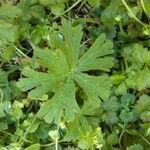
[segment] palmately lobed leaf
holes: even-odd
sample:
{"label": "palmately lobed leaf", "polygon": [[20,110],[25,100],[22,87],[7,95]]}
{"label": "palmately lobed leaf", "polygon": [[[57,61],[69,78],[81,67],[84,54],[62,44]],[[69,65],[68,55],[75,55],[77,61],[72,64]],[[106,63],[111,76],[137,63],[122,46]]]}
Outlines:
{"label": "palmately lobed leaf", "polygon": [[113,58],[109,55],[113,55],[113,45],[111,41],[107,40],[104,34],[100,35],[91,47],[81,57],[79,56],[80,50],[80,43],[83,35],[82,31],[82,27],[80,25],[73,27],[69,21],[62,19],[62,26],[59,33],[55,32],[50,35],[51,42],[52,44],[51,49],[45,48],[47,49],[34,48],[34,54],[36,59],[36,63],[41,67],[46,68],[47,71],[43,72],[39,69],[35,70],[29,68],[25,68],[22,73],[25,77],[21,78],[18,83],[18,86],[24,91],[30,90],[28,94],[28,98],[38,98],[51,91],[54,92],[54,96],[42,106],[38,114],[39,118],[44,118],[45,121],[49,123],[53,121],[56,123],[58,123],[62,115],[68,122],[74,119],[76,113],[78,113],[82,110],[80,110],[75,97],[76,93],[75,86],[82,88],[95,108],[99,107],[100,99],[106,100],[109,96],[112,85],[109,79],[109,76],[104,74],[97,76],[87,74],[87,71],[95,70],[108,71],[113,65]]}

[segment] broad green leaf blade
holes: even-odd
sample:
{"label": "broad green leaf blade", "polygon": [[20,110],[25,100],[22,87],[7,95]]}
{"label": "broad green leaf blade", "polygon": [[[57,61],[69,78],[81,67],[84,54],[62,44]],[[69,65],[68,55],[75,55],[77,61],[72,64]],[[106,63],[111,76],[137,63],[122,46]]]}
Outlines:
{"label": "broad green leaf blade", "polygon": [[36,150],[40,150],[40,144],[38,142],[37,144],[33,144],[23,150],[31,150],[35,149]]}
{"label": "broad green leaf blade", "polygon": [[16,35],[17,28],[13,25],[9,23],[3,22],[5,21],[0,20],[0,45],[4,45],[9,43],[10,42],[14,42],[16,39],[17,33]]}
{"label": "broad green leaf blade", "polygon": [[51,44],[52,44],[52,48],[60,49],[64,54],[66,58],[69,68],[71,68],[73,63],[72,60],[72,55],[70,49],[68,49],[66,44],[64,42],[62,37],[60,36],[62,35],[57,35],[56,33],[52,33],[50,36]]}
{"label": "broad green leaf blade", "polygon": [[53,121],[57,124],[60,120],[64,113],[64,118],[65,116],[66,120],[70,121],[74,119],[75,115],[79,110],[79,107],[77,103],[76,104],[75,93],[75,86],[73,81],[69,79],[68,79],[67,83],[63,83],[60,86],[57,90],[57,92],[50,101],[46,102],[41,108],[39,112],[38,111],[38,116],[39,118],[43,118],[44,116],[44,120],[49,123],[51,123]]}
{"label": "broad green leaf blade", "polygon": [[79,107],[76,101],[75,96],[75,85],[73,80],[72,79],[68,79],[66,84],[63,89],[63,91],[62,89],[64,99],[66,99],[64,102],[65,114],[66,120],[70,120],[69,121],[73,120],[74,116],[75,118],[75,113],[78,113],[79,111]]}
{"label": "broad green leaf blade", "polygon": [[29,77],[27,78],[21,78],[17,84],[18,87],[23,91],[32,90],[28,93],[28,97],[31,98],[37,98],[42,96],[49,91],[50,91],[61,81],[63,77],[59,76],[58,77],[53,75],[49,73],[38,72],[33,70],[29,68],[25,68],[22,73],[25,77]]}
{"label": "broad green leaf blade", "polygon": [[53,5],[52,4],[51,9],[52,13],[57,16],[60,16],[63,12],[65,8],[65,7],[64,3],[57,3]]}
{"label": "broad green leaf blade", "polygon": [[11,105],[9,101],[5,101],[2,103],[0,103],[0,118],[7,116],[6,115],[6,113],[10,114],[11,110]]}
{"label": "broad green leaf blade", "polygon": [[38,60],[37,60],[41,66],[45,66],[44,67],[48,68],[48,71],[55,74],[65,74],[67,73],[69,68],[68,67],[66,58],[64,54],[59,50],[51,51],[53,50],[45,49],[35,49],[35,55]]}
{"label": "broad green leaf blade", "polygon": [[82,37],[83,33],[82,32],[82,27],[83,26],[79,25],[75,27],[72,27],[70,22],[64,19],[62,21],[62,26],[61,31],[62,29],[62,33],[64,36],[64,40],[67,47],[71,52],[71,56],[73,60],[73,63],[74,65],[77,61],[79,56],[80,44]]}
{"label": "broad green leaf blade", "polygon": [[103,58],[99,58],[92,61],[93,60],[89,60],[89,62],[87,62],[82,65],[82,64],[77,67],[78,71],[79,69],[83,71],[95,70],[110,71],[110,67],[111,69],[114,64],[114,59],[111,57],[105,57]]}
{"label": "broad green leaf blade", "polygon": [[105,35],[103,34],[99,36],[94,43],[84,55],[78,60],[76,70],[79,71],[83,71],[96,70],[100,70],[109,71],[109,70],[113,65],[113,58],[111,57],[106,56],[114,53],[113,48],[112,50],[113,45],[111,41],[105,39]]}
{"label": "broad green leaf blade", "polygon": [[95,106],[99,105],[100,101],[99,97],[105,100],[109,97],[110,93],[110,90],[112,86],[111,82],[109,80],[108,76],[102,75],[104,76],[92,76],[82,73],[78,74],[76,74],[74,78],[78,85],[84,90],[87,95],[95,105]]}
{"label": "broad green leaf blade", "polygon": [[134,144],[134,145],[129,146],[125,149],[128,150],[144,150],[142,145],[138,144]]}
{"label": "broad green leaf blade", "polygon": [[0,7],[0,18],[15,18],[15,17],[20,15],[21,13],[21,9],[18,8],[18,6],[4,6]]}

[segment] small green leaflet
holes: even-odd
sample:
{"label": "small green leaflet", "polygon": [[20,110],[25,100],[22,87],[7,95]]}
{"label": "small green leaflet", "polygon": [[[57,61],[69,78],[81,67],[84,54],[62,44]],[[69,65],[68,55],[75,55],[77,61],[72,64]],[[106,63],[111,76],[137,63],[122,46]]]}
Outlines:
{"label": "small green leaflet", "polygon": [[88,0],[88,2],[91,6],[98,7],[100,6],[101,2],[101,0]]}
{"label": "small green leaflet", "polygon": [[[139,91],[143,90],[150,87],[150,68],[149,70],[150,64],[150,51],[146,48],[142,47],[144,46],[140,44],[135,44],[125,48],[124,52],[125,58],[128,63],[128,67],[126,71],[128,78],[126,80],[126,84],[129,80],[133,86],[135,83],[135,85]],[[131,81],[130,79],[131,76]]]}
{"label": "small green leaflet", "polygon": [[128,149],[125,150],[143,150],[143,146],[139,144],[136,144],[132,145],[126,148]]}
{"label": "small green leaflet", "polygon": [[104,141],[102,133],[100,128],[99,127],[95,129],[92,129],[91,126],[86,118],[87,117],[85,117],[81,114],[75,117],[74,121],[68,123],[68,129],[66,134],[63,140],[66,141],[73,141],[78,143],[78,147],[80,147],[82,149],[94,149],[99,145],[103,146],[104,145]]}
{"label": "small green leaflet", "polygon": [[[90,100],[96,107],[99,106],[100,98],[106,100],[109,96],[112,85],[109,79],[109,77],[104,74],[97,76],[92,75],[88,75],[87,72],[93,70],[99,70],[107,72],[113,65],[113,59],[110,55],[114,52],[112,48],[113,46],[112,42],[106,39],[104,34],[100,35],[96,40],[92,46],[80,57],[80,44],[82,37],[82,26],[80,25],[73,27],[69,21],[62,19],[62,26],[58,34],[55,33],[50,35],[52,45],[52,49],[47,48],[43,49],[38,48],[34,49],[35,53],[36,60],[38,65],[42,67],[47,68],[47,72],[42,72],[29,68],[25,68],[22,73],[25,77],[20,79],[17,85],[24,91],[30,90],[28,97],[31,98],[39,98],[50,91],[54,92],[54,96],[47,102],[43,105],[38,113],[39,118],[44,118],[46,122],[50,122],[55,121],[55,123],[58,123],[63,113],[65,118],[68,122],[74,119],[76,113],[80,110],[75,97],[75,87],[78,86],[83,89],[86,94]],[[60,34],[63,35],[63,38],[59,36]]]}
{"label": "small green leaflet", "polygon": [[24,149],[25,150],[33,150],[34,149],[39,150],[40,148],[40,144],[38,142],[37,144],[33,144],[30,146]]}
{"label": "small green leaflet", "polygon": [[17,28],[11,24],[9,23],[3,22],[5,21],[0,20],[0,46],[3,45],[5,45],[9,43],[10,42],[14,42],[16,38],[16,32]]}
{"label": "small green leaflet", "polygon": [[0,18],[13,18],[20,15],[21,11],[22,10],[17,7],[19,6],[13,6],[5,5],[7,6],[0,7]]}
{"label": "small green leaflet", "polygon": [[5,112],[6,113],[10,114],[11,109],[11,105],[9,101],[5,101],[5,102],[0,103],[0,118],[5,117],[6,116]]}
{"label": "small green leaflet", "polygon": [[138,90],[142,90],[146,88],[149,88],[150,86],[150,70],[146,65],[142,71],[140,71],[140,74],[136,82],[137,84]]}
{"label": "small green leaflet", "polygon": [[150,96],[143,94],[139,99],[137,102],[137,105],[136,103],[135,108],[139,114],[140,118],[145,122],[149,122],[150,120]]}
{"label": "small green leaflet", "polygon": [[117,122],[118,120],[118,118],[117,113],[119,108],[119,104],[116,97],[113,97],[109,99],[108,100],[103,102],[100,107],[101,112],[102,110],[101,115],[101,117],[102,121],[106,122],[108,124],[113,124]]}
{"label": "small green leaflet", "polygon": [[13,22],[12,20],[17,17],[21,14],[21,9],[18,8],[18,6],[13,6],[5,5],[7,6],[0,7],[0,46],[3,45],[5,45],[9,43],[10,41],[11,43],[14,42],[17,36],[16,32],[17,30],[17,28],[14,24],[13,26]]}

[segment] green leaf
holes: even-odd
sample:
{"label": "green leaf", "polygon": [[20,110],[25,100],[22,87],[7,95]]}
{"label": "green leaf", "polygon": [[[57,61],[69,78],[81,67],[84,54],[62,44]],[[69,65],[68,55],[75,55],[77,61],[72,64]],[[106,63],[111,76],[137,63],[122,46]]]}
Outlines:
{"label": "green leaf", "polygon": [[34,17],[38,19],[43,18],[45,14],[44,8],[40,5],[34,5],[36,6],[32,6],[30,9],[30,14]]}
{"label": "green leaf", "polygon": [[6,46],[8,45],[4,46],[1,50],[0,55],[2,57],[3,61],[7,62],[11,60],[14,54],[14,48],[11,46]]}
{"label": "green leaf", "polygon": [[150,71],[148,67],[146,65],[144,68],[140,73],[139,78],[138,76],[136,83],[137,81],[137,87],[140,92],[142,90],[150,87]]}
{"label": "green leaf", "polygon": [[88,0],[88,2],[91,6],[95,7],[99,7],[101,3],[101,0]]}
{"label": "green leaf", "polygon": [[125,80],[126,86],[132,88],[136,88],[136,86],[139,91],[146,89],[147,88],[149,88],[150,78],[150,72],[149,68],[150,62],[150,51],[148,51],[148,49],[143,47],[143,45],[139,44],[134,44],[130,46],[126,48],[125,48],[124,52],[125,58],[128,64],[128,68],[126,70],[127,75],[127,79]]}
{"label": "green leaf", "polygon": [[37,144],[33,144],[30,146],[24,149],[25,150],[34,150],[32,149],[40,150],[40,144],[38,142]]}
{"label": "green leaf", "polygon": [[149,96],[144,94],[145,95],[140,96],[139,100],[137,101],[136,108],[139,112],[143,112],[149,110],[150,110],[150,97]]}
{"label": "green leaf", "polygon": [[7,122],[3,121],[4,122],[0,122],[0,131],[7,130],[8,128],[8,126]]}
{"label": "green leaf", "polygon": [[92,129],[88,121],[85,116],[80,115],[76,117],[74,121],[73,121],[68,124],[68,128],[67,133],[64,138],[64,141],[71,141],[78,142],[78,147],[80,147],[82,149],[90,149],[92,148],[97,149],[95,148],[99,145],[103,146],[104,145],[104,141],[102,133],[100,128],[99,127],[95,129]]}
{"label": "green leaf", "polygon": [[6,113],[10,114],[11,110],[11,105],[9,101],[5,101],[5,102],[0,103],[0,118],[5,117],[6,116],[5,112]]}
{"label": "green leaf", "polygon": [[79,108],[76,102],[75,95],[75,86],[73,81],[68,79],[67,83],[62,83],[58,89],[57,90],[56,88],[57,92],[51,100],[46,103],[43,107],[42,106],[39,112],[38,111],[38,116],[39,118],[43,118],[44,116],[45,121],[50,123],[51,122],[54,120],[55,123],[58,123],[60,121],[63,111],[65,111],[65,116],[67,121],[70,121],[74,119],[75,115],[79,110]]}
{"label": "green leaf", "polygon": [[103,122],[104,121],[108,124],[113,124],[117,122],[118,120],[118,118],[117,113],[119,108],[119,104],[116,97],[113,97],[109,99],[108,100],[103,102],[100,107],[101,111],[102,111],[101,116],[102,114],[101,118]]}
{"label": "green leaf", "polygon": [[89,49],[78,61],[78,65],[76,69],[78,71],[83,71],[96,70],[109,71],[109,70],[113,65],[113,58],[106,55],[114,54],[112,53],[114,52],[112,48],[113,47],[113,43],[111,41],[107,40],[104,34],[101,34],[101,37],[100,35]]}
{"label": "green leaf", "polygon": [[150,122],[150,111],[146,111],[140,114],[142,115],[140,116],[143,121],[146,122]]}
{"label": "green leaf", "polygon": [[[56,86],[59,81],[61,81],[61,77],[57,77],[52,74],[48,73],[38,72],[33,70],[29,68],[25,68],[22,73],[27,77],[29,78],[24,78],[20,80],[21,81],[17,83],[17,86],[23,90],[21,91],[26,91],[32,89],[29,93],[28,96],[30,98],[42,97],[42,96]],[[34,87],[35,89],[33,89]]]}
{"label": "green leaf", "polygon": [[52,13],[57,16],[60,16],[63,12],[65,8],[65,7],[64,3],[61,3],[53,5],[52,4],[51,9]]}
{"label": "green leaf", "polygon": [[48,6],[51,2],[48,0],[39,0],[39,3],[45,6]]}
{"label": "green leaf", "polygon": [[72,28],[71,23],[67,21],[64,18],[62,21],[62,28],[59,30],[61,30],[63,35],[65,38],[64,43],[65,41],[66,47],[65,45],[65,50],[62,50],[66,56],[67,58],[68,56],[66,55],[69,55],[70,59],[73,59],[73,64],[76,64],[79,57],[80,48],[80,44],[82,37],[83,33],[82,30],[82,26],[80,25],[77,26]]}
{"label": "green leaf", "polygon": [[114,75],[110,77],[111,81],[114,85],[118,85],[119,84],[123,81],[124,81],[126,77],[123,75]]}
{"label": "green leaf", "polygon": [[123,95],[127,93],[127,89],[128,89],[125,82],[124,81],[120,83],[116,89],[115,92],[116,95]]}
{"label": "green leaf", "polygon": [[118,144],[119,140],[118,135],[116,133],[112,133],[108,135],[107,139],[107,143],[110,145],[114,145]]}
{"label": "green leaf", "polygon": [[118,15],[116,14],[120,15],[122,14],[119,14],[119,10],[120,12],[119,8],[123,9],[121,8],[123,7],[119,7],[122,5],[122,1],[118,0],[111,0],[110,5],[106,7],[104,11],[102,12],[101,16],[101,20],[104,24],[108,26],[112,25],[116,23],[115,17]]}
{"label": "green leaf", "polygon": [[150,97],[149,96],[144,94],[144,95],[141,96],[137,102],[137,105],[136,103],[135,108],[138,112],[140,117],[144,122],[148,122],[150,119],[149,120],[150,112]]}
{"label": "green leaf", "polygon": [[99,97],[100,97],[105,100],[109,97],[110,93],[110,88],[111,90],[112,85],[109,80],[108,76],[101,76],[95,77],[97,76],[92,76],[82,73],[78,74],[77,73],[74,77],[74,78],[78,85],[82,88],[89,98],[89,99],[93,99],[95,103],[93,104],[98,105],[99,101]]}
{"label": "green leaf", "polygon": [[59,136],[58,130],[53,130],[48,133],[48,134],[52,139],[54,141],[59,140],[60,137]]}
{"label": "green leaf", "polygon": [[[89,75],[84,71],[98,70],[107,71],[112,67],[113,63],[113,59],[110,55],[114,52],[112,48],[113,44],[108,39],[107,41],[104,34],[100,35],[98,38],[85,54],[80,57],[80,44],[82,37],[82,28],[80,25],[73,27],[69,21],[62,19],[62,27],[60,28],[60,32],[55,32],[50,35],[52,45],[52,49],[44,48],[46,49],[35,48],[34,52],[36,60],[35,60],[38,66],[37,71],[30,68],[24,68],[22,73],[25,77],[20,79],[17,85],[24,91],[30,90],[28,94],[28,98],[38,98],[49,92],[53,92],[54,96],[42,106],[38,114],[39,118],[44,118],[45,121],[49,123],[53,121],[58,124],[62,116],[68,121],[73,120],[75,116],[79,111],[79,107],[76,101],[75,95],[76,95],[75,85],[83,89],[88,98],[96,109],[100,103],[100,98],[106,100],[109,96],[112,85],[110,81],[108,76],[103,73],[99,76]],[[48,71],[40,71],[39,67],[46,69]],[[90,62],[92,62],[90,66]]]}
{"label": "green leaf", "polygon": [[117,123],[118,121],[118,117],[116,113],[114,112],[106,112],[108,113],[104,113],[101,117],[102,121],[106,122],[108,125]]}
{"label": "green leaf", "polygon": [[141,62],[139,63],[145,64],[143,63],[148,64],[150,63],[150,51],[148,51],[148,49],[143,47],[141,44],[135,44],[133,45],[132,56],[135,62],[136,60],[137,63]]}
{"label": "green leaf", "polygon": [[16,37],[17,33],[16,35],[17,28],[11,24],[9,23],[3,22],[5,21],[0,20],[0,45],[5,45],[9,43],[10,42],[14,42],[16,39]]}
{"label": "green leaf", "polygon": [[16,100],[13,104],[12,109],[12,113],[11,111],[12,115],[12,120],[15,121],[19,119],[21,119],[21,117],[23,113],[22,112],[23,104],[17,101]]}
{"label": "green leaf", "polygon": [[12,92],[10,87],[9,84],[8,77],[8,73],[4,71],[0,70],[0,88],[2,91],[1,90],[2,94],[1,97],[2,95],[2,100],[9,100],[13,97],[11,97],[11,92]]}
{"label": "green leaf", "polygon": [[135,96],[132,94],[126,93],[128,94],[123,95],[121,98],[121,104],[124,108],[128,108],[130,105],[134,104],[135,100]]}
{"label": "green leaf", "polygon": [[129,112],[123,109],[120,114],[120,118],[124,123],[133,122],[137,120],[137,116],[135,112],[133,111],[129,111]]}
{"label": "green leaf", "polygon": [[148,0],[141,0],[143,8],[144,11],[146,15],[150,18],[150,1]]}
{"label": "green leaf", "polygon": [[126,148],[128,149],[125,150],[144,150],[142,145],[138,144],[133,144],[135,145],[132,145]]}
{"label": "green leaf", "polygon": [[0,7],[0,18],[4,18],[8,17],[9,18],[13,18],[20,15],[21,13],[21,9],[18,8],[18,6],[11,6],[8,5]]}

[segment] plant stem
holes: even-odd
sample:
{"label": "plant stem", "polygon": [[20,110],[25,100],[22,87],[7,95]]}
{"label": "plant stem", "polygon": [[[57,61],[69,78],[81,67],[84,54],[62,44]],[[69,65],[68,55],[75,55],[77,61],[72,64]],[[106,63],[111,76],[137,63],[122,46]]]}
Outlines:
{"label": "plant stem", "polygon": [[[39,145],[42,147],[49,147],[56,144],[56,142],[52,142],[54,143],[44,144]],[[60,140],[60,141],[57,142],[59,143],[64,142],[62,141],[64,140]]]}
{"label": "plant stem", "polygon": [[15,46],[14,45],[15,50],[20,54],[26,58],[30,59],[30,57],[29,57],[25,54],[18,48]]}
{"label": "plant stem", "polygon": [[58,150],[58,138],[55,142],[55,150]]}
{"label": "plant stem", "polygon": [[150,142],[139,132],[137,132],[142,139],[150,146]]}
{"label": "plant stem", "polygon": [[140,24],[145,27],[148,26],[148,25],[139,20],[134,14],[125,1],[126,0],[122,0],[122,1],[124,5],[128,11],[136,21]]}

